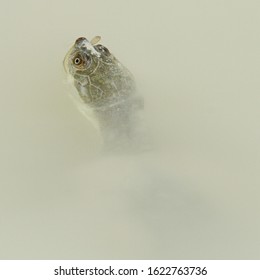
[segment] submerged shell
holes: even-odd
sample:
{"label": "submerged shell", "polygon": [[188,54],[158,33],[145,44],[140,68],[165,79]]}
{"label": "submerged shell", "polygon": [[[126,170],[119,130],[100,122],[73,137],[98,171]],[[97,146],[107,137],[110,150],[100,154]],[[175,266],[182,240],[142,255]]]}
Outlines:
{"label": "submerged shell", "polygon": [[66,71],[72,78],[79,95],[88,108],[92,108],[100,129],[106,139],[112,141],[120,135],[130,137],[136,124],[136,114],[143,105],[142,98],[136,94],[136,88],[133,76],[115,57],[105,46],[98,43],[101,37],[97,36],[89,42],[86,38],[81,37],[77,39],[65,57],[64,62],[64,66]]}

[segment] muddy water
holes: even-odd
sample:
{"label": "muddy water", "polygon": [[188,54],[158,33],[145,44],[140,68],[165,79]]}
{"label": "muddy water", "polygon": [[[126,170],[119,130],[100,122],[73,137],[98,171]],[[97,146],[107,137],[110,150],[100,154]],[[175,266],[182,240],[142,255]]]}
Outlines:
{"label": "muddy water", "polygon": [[[259,31],[259,3],[255,1],[154,1],[109,1],[4,1],[0,19],[1,44],[0,123],[1,127],[0,150],[0,228],[0,258],[22,259],[26,258],[67,259],[175,258],[184,259],[198,258],[251,259],[260,257],[260,224],[259,219],[260,171],[259,127],[260,113],[259,54],[260,44]],[[133,154],[103,154],[100,137],[90,122],[81,114],[68,96],[74,90],[67,83],[62,64],[65,53],[76,38],[82,36],[90,38],[101,34],[102,41],[135,75],[140,92],[144,95],[146,120],[153,140],[153,149],[148,152]]]}

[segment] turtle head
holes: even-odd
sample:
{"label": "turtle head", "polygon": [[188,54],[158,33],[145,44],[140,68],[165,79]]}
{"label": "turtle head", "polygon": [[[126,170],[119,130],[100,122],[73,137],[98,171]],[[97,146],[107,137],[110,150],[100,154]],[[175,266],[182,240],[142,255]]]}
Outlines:
{"label": "turtle head", "polygon": [[75,75],[86,76],[90,74],[96,66],[101,55],[101,53],[92,42],[94,40],[95,42],[99,41],[100,36],[96,36],[95,38],[90,41],[88,41],[85,37],[81,37],[77,39],[66,55],[63,62],[64,67],[66,72],[70,74],[75,78]]}

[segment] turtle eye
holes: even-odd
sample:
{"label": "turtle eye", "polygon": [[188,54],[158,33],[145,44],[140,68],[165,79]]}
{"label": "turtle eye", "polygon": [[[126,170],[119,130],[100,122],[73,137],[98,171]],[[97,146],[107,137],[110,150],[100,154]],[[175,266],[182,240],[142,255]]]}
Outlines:
{"label": "turtle eye", "polygon": [[78,57],[76,57],[73,59],[73,63],[78,66],[79,65],[81,65],[83,61],[80,57],[76,56]]}

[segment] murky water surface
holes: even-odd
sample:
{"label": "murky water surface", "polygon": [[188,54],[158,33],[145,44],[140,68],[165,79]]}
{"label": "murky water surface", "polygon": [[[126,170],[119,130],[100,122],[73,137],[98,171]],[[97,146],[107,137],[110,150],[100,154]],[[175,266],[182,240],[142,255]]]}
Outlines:
{"label": "murky water surface", "polygon": [[[129,2],[116,0],[106,1],[4,1],[0,19],[1,45],[0,123],[1,127],[0,150],[0,228],[0,259],[36,259],[79,259],[83,258],[100,259],[142,259],[243,258],[260,258],[260,174],[260,130],[259,65],[260,61],[259,14],[260,7],[258,1],[133,1]],[[145,99],[145,114],[153,145],[150,151],[131,154],[103,154],[101,140],[93,126],[77,109],[68,96],[74,90],[67,82],[62,66],[62,61],[67,50],[77,37],[84,36],[90,38],[101,34],[102,41],[135,75],[139,89]]]}

